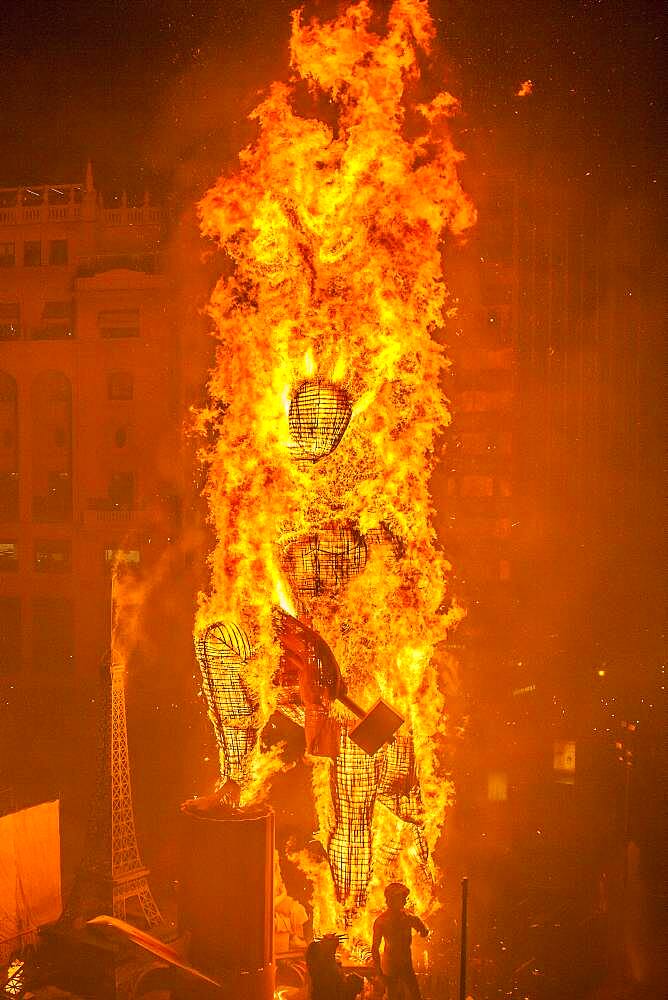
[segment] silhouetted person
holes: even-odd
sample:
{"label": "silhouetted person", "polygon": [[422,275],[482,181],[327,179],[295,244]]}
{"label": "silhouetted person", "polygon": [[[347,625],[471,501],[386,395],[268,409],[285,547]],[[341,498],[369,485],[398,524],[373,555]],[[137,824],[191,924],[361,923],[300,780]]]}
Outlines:
{"label": "silhouetted person", "polygon": [[[412,963],[411,944],[413,929],[425,938],[429,931],[419,918],[405,911],[405,905],[410,891],[402,883],[390,883],[385,890],[387,909],[375,920],[373,932],[372,957],[378,972],[383,976],[387,990],[387,1000],[403,1000],[404,996],[416,1000],[420,1000],[421,994]],[[381,969],[380,945],[384,939],[385,944]]]}
{"label": "silhouetted person", "polygon": [[352,1000],[360,994],[363,983],[357,975],[346,975],[336,962],[336,953],[339,942],[338,934],[328,934],[318,941],[311,942],[307,948],[305,957],[309,978],[309,1000]]}

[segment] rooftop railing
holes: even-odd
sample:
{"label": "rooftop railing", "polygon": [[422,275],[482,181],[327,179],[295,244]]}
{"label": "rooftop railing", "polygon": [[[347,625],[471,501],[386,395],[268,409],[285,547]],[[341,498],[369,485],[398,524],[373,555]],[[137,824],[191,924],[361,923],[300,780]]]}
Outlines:
{"label": "rooftop railing", "polygon": [[105,205],[99,195],[92,191],[86,192],[81,185],[60,185],[56,186],[0,188],[0,225],[14,225],[77,221],[81,220],[94,221],[110,227],[121,226],[159,226],[163,223],[165,215],[163,208],[150,205],[147,200],[141,205],[128,205],[125,196],[114,205]]}

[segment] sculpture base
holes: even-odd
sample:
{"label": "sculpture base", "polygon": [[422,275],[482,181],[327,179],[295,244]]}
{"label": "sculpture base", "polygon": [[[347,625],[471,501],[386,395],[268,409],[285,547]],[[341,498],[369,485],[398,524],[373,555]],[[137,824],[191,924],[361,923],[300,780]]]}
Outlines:
{"label": "sculpture base", "polygon": [[181,931],[189,934],[188,962],[223,985],[223,991],[197,985],[192,997],[228,997],[232,1000],[273,1000],[275,977],[273,937],[273,883],[274,815],[270,809],[258,808],[239,809],[223,805],[202,810],[199,802],[183,808],[179,897],[179,923]]}

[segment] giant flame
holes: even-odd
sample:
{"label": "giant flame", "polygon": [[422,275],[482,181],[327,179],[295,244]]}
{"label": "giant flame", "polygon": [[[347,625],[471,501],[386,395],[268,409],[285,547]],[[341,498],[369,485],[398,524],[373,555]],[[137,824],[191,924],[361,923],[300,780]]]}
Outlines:
{"label": "giant flame", "polygon": [[[368,935],[367,913],[378,909],[381,879],[398,876],[412,888],[419,908],[428,908],[433,851],[451,794],[440,750],[448,719],[433,652],[462,614],[447,589],[448,563],[435,542],[429,486],[435,439],[450,420],[440,381],[447,358],[433,335],[442,325],[447,303],[440,244],[446,230],[458,236],[474,222],[475,212],[457,177],[458,153],[447,128],[458,102],[445,91],[421,105],[410,98],[435,32],[426,0],[394,0],[383,33],[372,30],[374,15],[368,0],[359,0],[332,22],[304,22],[300,11],[292,13],[291,81],[274,83],[252,115],[258,124],[258,139],[239,154],[239,170],[218,180],[200,203],[202,233],[217,241],[231,259],[230,273],[220,279],[209,304],[221,344],[209,385],[211,406],[200,414],[201,427],[209,432],[207,497],[218,543],[211,555],[211,589],[200,601],[195,633],[218,621],[239,625],[254,653],[245,659],[230,649],[229,671],[243,694],[239,717],[225,718],[225,730],[244,729],[242,763],[232,766],[220,741],[222,776],[240,781],[244,800],[260,794],[277,762],[261,750],[257,736],[282,697],[277,678],[279,653],[271,617],[276,604],[308,621],[332,647],[352,695],[368,706],[381,696],[407,720],[394,744],[368,759],[343,734],[338,761],[316,760],[313,770],[321,839],[328,855],[329,872],[313,861],[315,923],[323,933],[344,917],[360,937]],[[333,451],[308,462],[290,419],[291,403],[307,381],[351,402],[348,424]],[[320,545],[335,568],[323,585],[299,587],[285,558],[295,547],[312,554],[301,561],[308,574],[321,572]],[[333,119],[327,122],[295,111],[305,83],[314,95],[328,96]],[[331,538],[354,539],[361,553],[350,572],[340,572],[347,550],[332,555]],[[407,135],[407,115],[423,123]],[[353,851],[350,837],[364,842]]]}

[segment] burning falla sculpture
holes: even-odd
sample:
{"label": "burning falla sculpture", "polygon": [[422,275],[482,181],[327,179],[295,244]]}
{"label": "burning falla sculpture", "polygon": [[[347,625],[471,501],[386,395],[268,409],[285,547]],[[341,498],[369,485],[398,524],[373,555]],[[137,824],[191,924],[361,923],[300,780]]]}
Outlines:
{"label": "burning falla sculpture", "polygon": [[[446,360],[433,334],[442,324],[446,301],[440,244],[446,229],[457,236],[474,221],[474,211],[461,188],[446,119],[457,109],[450,94],[440,93],[428,104],[411,103],[411,88],[419,76],[418,57],[428,52],[434,29],[425,0],[396,0],[381,34],[372,29],[373,11],[363,0],[332,22],[303,24],[299,12],[293,13],[290,84],[275,83],[251,116],[259,125],[257,140],[240,154],[240,170],[219,180],[200,203],[202,232],[226,250],[233,266],[214,291],[209,308],[221,342],[209,387],[212,404],[199,418],[215,442],[204,455],[209,467],[207,496],[218,542],[211,556],[211,592],[201,600],[195,630],[204,690],[220,748],[222,779],[239,785],[242,802],[261,796],[281,759],[260,747],[260,733],[273,711],[283,711],[305,727],[327,870],[312,864],[314,923],[322,934],[345,916],[353,935],[368,936],[368,919],[384,878],[397,878],[410,886],[421,909],[429,906],[430,858],[451,793],[439,751],[446,728],[446,710],[432,653],[462,614],[446,593],[447,562],[435,544],[428,487],[435,437],[450,420],[439,382]],[[306,89],[328,95],[336,123],[296,113]]]}

